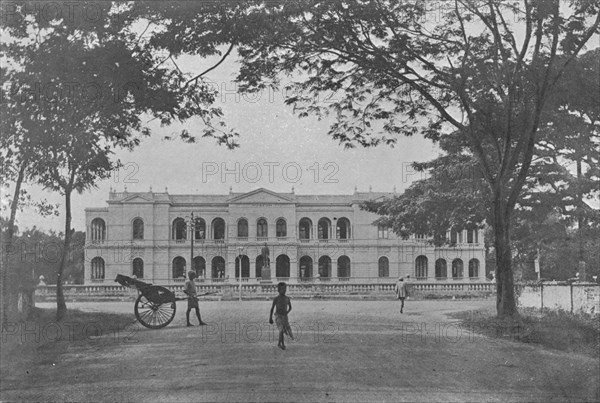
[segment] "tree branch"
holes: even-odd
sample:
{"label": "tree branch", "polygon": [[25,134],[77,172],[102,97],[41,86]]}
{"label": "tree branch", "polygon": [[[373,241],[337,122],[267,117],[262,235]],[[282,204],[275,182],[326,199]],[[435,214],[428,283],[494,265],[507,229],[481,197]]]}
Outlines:
{"label": "tree branch", "polygon": [[232,42],[227,51],[217,63],[191,79],[187,81],[183,88],[186,88],[192,81],[196,81],[202,77],[206,74],[215,69],[228,57],[232,50],[234,46],[235,45],[233,41]]}

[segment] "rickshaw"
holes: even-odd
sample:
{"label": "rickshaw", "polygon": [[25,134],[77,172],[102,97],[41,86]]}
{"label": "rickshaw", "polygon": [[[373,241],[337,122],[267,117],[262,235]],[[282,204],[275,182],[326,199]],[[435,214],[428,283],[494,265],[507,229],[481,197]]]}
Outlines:
{"label": "rickshaw", "polygon": [[[118,274],[115,281],[126,287],[138,289],[138,296],[134,305],[134,312],[137,320],[144,326],[151,329],[159,329],[164,327],[171,323],[175,316],[176,310],[176,302],[193,298],[189,296],[183,297],[178,297],[171,291],[164,287],[150,284],[128,276]],[[205,293],[200,296],[215,294],[213,293]]]}

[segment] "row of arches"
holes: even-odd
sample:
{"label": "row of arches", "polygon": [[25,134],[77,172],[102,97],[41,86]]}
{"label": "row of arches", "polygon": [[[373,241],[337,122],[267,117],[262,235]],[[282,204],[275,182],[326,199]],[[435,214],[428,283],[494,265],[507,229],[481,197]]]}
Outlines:
{"label": "row of arches", "polygon": [[[344,217],[336,220],[335,235],[333,231],[333,226],[330,219],[324,217],[317,221],[316,239],[349,239],[351,234],[351,225],[349,220]],[[171,238],[175,240],[186,240],[188,235],[188,225],[184,218],[178,217],[172,222],[171,231]],[[90,235],[92,241],[102,241],[106,239],[106,222],[101,218],[94,218],[91,223]],[[299,220],[299,239],[311,239],[315,238],[312,220],[305,217]],[[225,239],[226,225],[223,218],[217,217],[211,223],[211,237],[216,240]],[[194,221],[194,239],[202,240],[207,238],[207,225],[205,220],[197,217]],[[137,240],[144,240],[144,222],[140,217],[132,220],[132,239]],[[259,218],[256,223],[256,238],[269,238],[269,233],[268,221],[264,218]],[[237,238],[245,238],[249,237],[249,228],[248,219],[240,218],[237,222]],[[277,238],[287,237],[287,221],[283,218],[276,219],[275,234]]]}
{"label": "row of arches", "polygon": [[[349,220],[344,217],[336,220],[335,233],[334,235],[331,220],[325,217],[318,220],[316,235],[317,239],[330,239],[334,237],[338,239],[349,239],[351,234],[351,225]],[[313,230],[313,222],[308,218],[305,217],[299,220],[299,239],[312,239],[316,236]],[[181,239],[186,239],[187,235],[187,224],[183,218],[177,218],[173,221],[172,230],[172,238],[176,240]],[[212,239],[225,239],[225,221],[221,218],[215,218],[212,222]],[[266,218],[259,218],[256,223],[256,238],[269,238],[269,227]],[[247,218],[240,218],[237,222],[237,238],[247,238],[249,235],[249,224]],[[195,221],[194,227],[195,239],[206,239],[206,222],[200,218]],[[283,237],[287,237],[287,221],[283,218],[276,219],[275,232],[275,236],[279,238]]]}
{"label": "row of arches", "polygon": [[[325,278],[331,277],[332,259],[328,256],[322,256],[318,261],[318,271],[314,274],[313,267],[313,259],[309,256],[304,256],[300,258],[299,275],[302,278],[311,278],[318,273],[318,276]],[[290,277],[290,260],[287,255],[283,254],[276,257],[275,272],[275,277]],[[99,257],[94,257],[91,262],[91,276],[92,280],[101,280],[105,278],[105,263],[103,258]],[[211,266],[210,277],[216,279],[225,277],[225,267],[226,263],[224,258],[220,256],[216,256],[211,261]],[[187,268],[187,263],[185,258],[178,256],[172,260],[172,274],[173,278],[181,278],[186,276]],[[240,265],[242,271],[241,275],[245,278],[250,277],[250,261],[248,256],[244,255],[235,259],[235,277],[239,277]],[[337,259],[338,264],[337,277],[350,277],[351,273],[350,259],[346,256],[342,256]],[[193,259],[192,270],[195,271],[198,277],[204,277],[206,273],[206,260],[201,256],[197,256]],[[132,274],[138,278],[144,278],[144,264],[143,259],[138,257],[132,260]],[[255,264],[255,277],[260,278],[263,265],[263,256],[259,255],[256,259]]]}
{"label": "row of arches", "polygon": [[[428,278],[428,257],[421,255],[415,259],[415,278]],[[464,278],[464,268],[463,259],[457,258],[451,261],[451,278]],[[448,278],[447,262],[444,258],[440,258],[435,261],[435,278]],[[378,271],[379,277],[389,277],[389,259],[383,255],[378,261]],[[469,260],[468,267],[468,277],[473,278],[479,277],[479,269],[480,263],[478,259],[474,258]]]}
{"label": "row of arches", "polygon": [[[333,226],[328,218],[322,217],[317,223],[316,239],[330,239],[334,238],[341,239],[349,239],[351,230],[350,221],[344,217],[336,220],[335,233],[333,235]],[[91,223],[91,231],[90,235],[92,241],[102,241],[106,239],[106,222],[101,218],[94,218]],[[178,217],[172,222],[172,240],[183,240],[187,238],[187,224],[184,218]],[[299,220],[299,239],[314,239],[312,219],[305,217]],[[225,239],[225,220],[217,216],[212,222],[212,239]],[[134,218],[132,222],[132,239],[137,240],[144,240],[144,221],[140,218]],[[201,240],[206,238],[206,223],[204,219],[196,218],[194,228],[194,239]],[[268,224],[266,218],[259,218],[256,223],[256,237],[261,238],[268,238]],[[240,218],[237,223],[237,238],[247,238],[249,234],[248,219]],[[287,221],[280,217],[276,222],[276,237],[287,237]],[[451,244],[459,244],[464,242],[462,229],[451,229],[449,240]],[[466,243],[479,243],[477,228],[467,228],[466,233]],[[389,238],[389,229],[386,227],[378,225],[378,238]],[[416,235],[418,239],[425,238],[421,235]]]}
{"label": "row of arches", "polygon": [[[326,278],[331,277],[332,259],[328,256],[319,257],[316,274],[313,268],[313,259],[309,256],[302,256],[299,261],[299,270],[298,277],[303,278],[311,278],[316,276]],[[290,260],[287,255],[281,254],[276,258],[275,267],[275,277],[290,277]],[[241,277],[246,278],[250,277],[250,261],[248,256],[243,255],[235,259],[235,278],[239,277],[241,266]],[[211,268],[210,277],[216,279],[225,277],[225,258],[216,255],[211,261]],[[96,280],[104,279],[105,267],[104,260],[100,257],[94,257],[91,262],[91,279]],[[337,277],[351,277],[351,263],[349,257],[344,255],[337,258]],[[422,255],[415,259],[415,278],[428,278],[428,258]],[[186,259],[179,256],[173,259],[172,266],[172,278],[186,277]],[[192,270],[196,272],[198,277],[204,277],[206,273],[206,260],[201,256],[196,256],[192,263]],[[441,257],[435,261],[435,278],[448,278],[447,261]],[[462,259],[456,257],[451,264],[451,278],[462,278],[464,267]],[[138,278],[144,278],[144,264],[143,259],[138,257],[132,260],[132,274]],[[389,259],[383,255],[378,261],[378,271],[379,277],[389,277]],[[475,278],[479,276],[479,259],[469,259],[468,268],[468,277]],[[257,255],[255,262],[255,277],[260,278],[263,265],[263,255]]]}
{"label": "row of arches", "polygon": [[[299,277],[304,278],[311,278],[316,276],[326,278],[331,277],[332,273],[332,259],[328,256],[321,256],[318,261],[317,271],[315,272],[313,266],[313,259],[309,256],[302,256],[299,261]],[[290,277],[290,259],[286,254],[280,254],[275,260],[275,277],[284,278]],[[235,258],[235,278],[239,277],[241,267],[241,278],[249,278],[251,273],[249,256],[244,255]],[[210,271],[210,277],[214,279],[225,277],[225,259],[220,256],[212,257]],[[351,277],[351,262],[348,256],[342,255],[337,260],[337,277]],[[186,269],[186,259],[180,256],[173,258],[172,271],[173,278],[178,278],[185,277]],[[193,266],[192,270],[200,277],[208,276],[206,261],[203,257],[198,256],[193,259]],[[257,278],[261,277],[264,264],[263,255],[258,255],[255,260],[255,265],[254,276]]]}

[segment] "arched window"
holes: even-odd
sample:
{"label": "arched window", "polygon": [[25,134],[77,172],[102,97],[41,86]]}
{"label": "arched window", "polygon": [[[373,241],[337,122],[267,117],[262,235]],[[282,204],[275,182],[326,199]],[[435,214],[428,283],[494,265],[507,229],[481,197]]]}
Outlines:
{"label": "arched window", "polygon": [[138,257],[138,258],[133,259],[132,266],[132,275],[139,279],[143,279],[144,277],[144,263],[142,259]]}
{"label": "arched window", "polygon": [[435,277],[439,279],[443,279],[447,278],[447,263],[445,259],[440,258],[436,260],[435,265]]}
{"label": "arched window", "polygon": [[415,277],[418,278],[427,278],[428,274],[428,260],[426,256],[421,255],[416,258],[415,263]]}
{"label": "arched window", "polygon": [[287,235],[287,226],[286,221],[282,218],[281,218],[277,220],[276,225],[276,236],[279,237],[286,237]]}
{"label": "arched window", "polygon": [[186,278],[186,261],[184,257],[178,256],[173,259],[172,266],[172,274],[174,279]]}
{"label": "arched window", "polygon": [[91,279],[94,280],[103,280],[105,277],[105,263],[102,257],[94,257],[91,262]]}
{"label": "arched window", "polygon": [[[247,278],[250,277],[250,262],[248,256],[244,255],[242,256],[241,257],[241,264],[242,270],[241,274],[243,278]],[[240,272],[239,273],[240,267],[240,257],[238,256],[235,260],[235,274],[236,278],[239,278]]]}
{"label": "arched window", "polygon": [[310,278],[312,277],[313,267],[313,261],[311,257],[309,256],[303,256],[300,258],[299,273],[299,277],[302,278]]}
{"label": "arched window", "polygon": [[[256,257],[255,262],[255,273],[256,278],[261,278],[262,276],[262,269],[264,265],[263,257],[262,254]],[[266,264],[268,266],[270,266],[270,260],[268,257]]]}
{"label": "arched window", "polygon": [[290,260],[288,256],[284,254],[280,255],[276,258],[276,277],[279,278],[288,278],[290,275]]}
{"label": "arched window", "polygon": [[140,218],[136,218],[135,220],[134,218],[132,225],[133,239],[136,240],[143,240],[144,238],[144,223],[142,219]]}
{"label": "arched window", "polygon": [[350,230],[350,222],[347,218],[343,217],[337,220],[336,231],[336,235],[337,239],[348,239],[351,237]]}
{"label": "arched window", "polygon": [[378,262],[378,266],[379,270],[378,273],[379,277],[389,277],[389,260],[387,257],[383,256],[379,258]]}
{"label": "arched window", "polygon": [[243,218],[238,221],[238,225],[237,236],[239,238],[247,238],[248,236],[248,221]]}
{"label": "arched window", "polygon": [[186,223],[184,219],[180,217],[178,217],[173,221],[172,226],[172,239],[182,241],[186,239],[187,237],[187,228]]}
{"label": "arched window", "polygon": [[382,224],[378,225],[378,238],[381,239],[388,239],[389,237],[389,227],[385,225],[380,225]]}
{"label": "arched window", "polygon": [[343,255],[338,258],[337,263],[337,274],[339,278],[347,278],[351,276],[350,260],[348,256]]}
{"label": "arched window", "polygon": [[472,278],[478,278],[479,276],[479,260],[474,258],[469,261],[469,277]]}
{"label": "arched window", "polygon": [[457,244],[463,243],[463,237],[462,230],[457,228],[453,228],[451,231],[450,236],[450,243],[453,244]]}
{"label": "arched window", "polygon": [[330,238],[330,233],[331,223],[329,219],[325,218],[321,218],[318,222],[318,239],[325,240]]}
{"label": "arched window", "polygon": [[212,259],[212,277],[213,279],[217,279],[224,278],[225,276],[225,262],[224,258],[220,256],[217,256]]}
{"label": "arched window", "polygon": [[458,278],[458,279],[463,277],[463,262],[462,260],[457,258],[452,261],[452,277],[456,279]]}
{"label": "arched window", "polygon": [[94,242],[100,242],[106,240],[106,226],[104,220],[100,218],[94,218],[91,223],[91,240]]}
{"label": "arched window", "polygon": [[224,240],[225,238],[225,223],[223,219],[221,218],[215,218],[212,223],[213,231],[213,239],[216,240]]}
{"label": "arched window", "polygon": [[467,243],[471,244],[474,243],[478,243],[478,232],[477,228],[471,228],[467,230]]}
{"label": "arched window", "polygon": [[198,278],[205,278],[206,262],[204,258],[200,256],[196,256],[193,260],[193,269],[195,272]]}
{"label": "arched window", "polygon": [[206,238],[206,223],[204,219],[200,218],[195,218],[194,221],[195,222],[194,229],[194,236],[195,240],[205,240]]}
{"label": "arched window", "polygon": [[268,228],[266,219],[262,218],[260,218],[257,222],[257,237],[260,238],[267,238],[268,236]]}
{"label": "arched window", "polygon": [[319,276],[322,278],[329,278],[331,275],[331,258],[328,256],[321,256],[323,257],[319,258],[318,267]]}
{"label": "arched window", "polygon": [[304,239],[306,240],[311,239],[312,227],[312,221],[308,218],[302,218],[299,222],[299,237],[300,239]]}

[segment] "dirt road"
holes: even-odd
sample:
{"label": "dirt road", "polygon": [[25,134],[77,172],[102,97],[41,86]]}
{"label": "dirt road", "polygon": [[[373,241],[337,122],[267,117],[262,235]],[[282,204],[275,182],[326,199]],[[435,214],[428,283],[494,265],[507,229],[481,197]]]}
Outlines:
{"label": "dirt road", "polygon": [[132,325],[101,337],[94,337],[94,323],[88,326],[89,337],[85,341],[51,343],[38,350],[37,363],[21,371],[13,371],[1,381],[1,400],[56,401],[398,401],[461,401],[476,402],[537,401],[542,402],[595,401],[599,399],[599,361],[588,357],[549,350],[536,346],[481,336],[458,326],[446,313],[493,305],[493,301],[408,301],[404,315],[399,313],[395,301],[318,301],[296,300],[290,317],[297,340],[288,342],[288,350],[278,350],[275,331],[267,322],[270,305],[269,301],[219,302],[201,302],[203,318],[210,326],[185,328],[185,302],[179,304],[176,318],[172,324],[162,330],[148,330],[135,323],[132,302],[71,304],[75,308],[116,312],[131,312]]}

